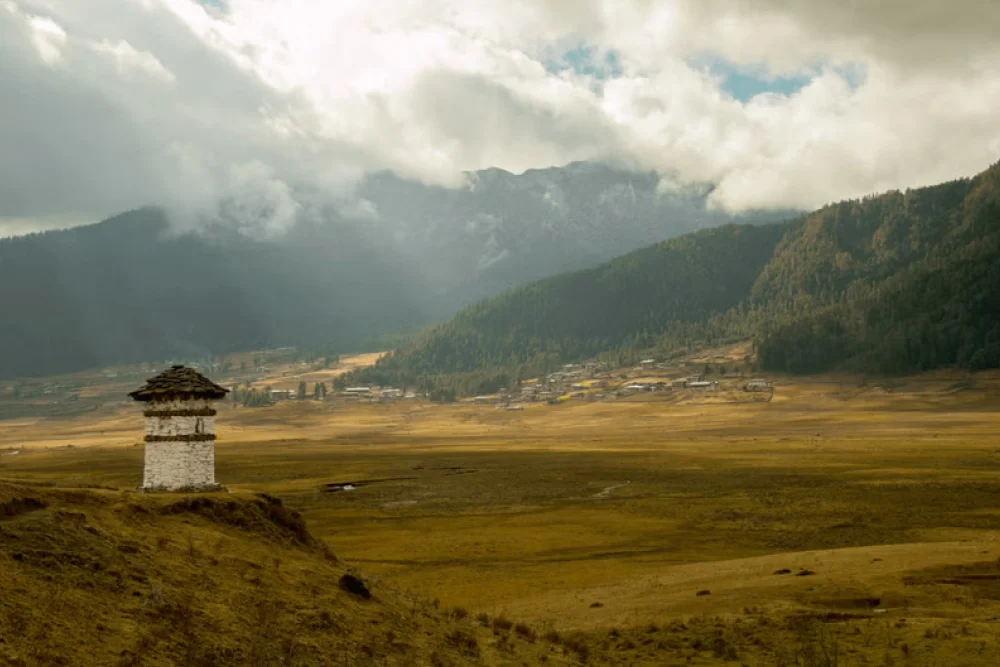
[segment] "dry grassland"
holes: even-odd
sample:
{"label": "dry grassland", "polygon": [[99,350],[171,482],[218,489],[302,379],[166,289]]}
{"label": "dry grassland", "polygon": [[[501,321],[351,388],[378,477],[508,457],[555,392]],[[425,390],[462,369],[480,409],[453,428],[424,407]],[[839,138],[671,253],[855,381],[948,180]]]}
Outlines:
{"label": "dry grassland", "polygon": [[383,356],[384,352],[346,355],[333,367],[328,369],[312,370],[307,363],[291,364],[283,364],[266,373],[258,380],[251,385],[255,388],[260,389],[270,388],[278,390],[297,390],[300,381],[305,381],[311,391],[313,384],[323,382],[330,383],[333,379],[350,371],[374,365],[377,360]]}
{"label": "dry grassland", "polygon": [[[636,398],[607,403],[570,401],[558,406],[532,405],[519,413],[465,405],[284,403],[269,409],[223,408],[218,418],[217,477],[235,493],[264,492],[281,497],[343,559],[393,586],[478,613],[517,619],[577,645],[593,664],[876,665],[1000,665],[1000,385],[999,375],[956,376],[942,373],[912,379],[866,384],[853,377],[779,381],[773,402],[757,402],[737,391]],[[0,457],[0,480],[133,489],[142,477],[139,410],[123,407],[85,418],[0,423],[0,450],[18,450]],[[325,485],[346,483],[355,489],[335,491]]]}

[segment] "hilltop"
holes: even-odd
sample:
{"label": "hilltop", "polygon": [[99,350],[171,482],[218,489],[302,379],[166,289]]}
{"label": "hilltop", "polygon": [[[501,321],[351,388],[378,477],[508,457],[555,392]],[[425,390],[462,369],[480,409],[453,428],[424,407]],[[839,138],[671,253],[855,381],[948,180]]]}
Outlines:
{"label": "hilltop", "polygon": [[761,369],[800,373],[840,370],[875,373],[907,373],[954,365],[971,370],[1000,367],[1000,207],[1000,164],[973,178],[835,204],[781,224],[765,226],[727,226],[683,236],[633,252],[595,268],[554,277],[480,301],[349,380],[408,385],[448,385],[462,392],[488,391],[553,368],[555,364],[594,357],[629,365],[648,353],[665,358],[723,342],[753,339]]}
{"label": "hilltop", "polygon": [[268,495],[141,496],[130,492],[54,488],[2,483],[0,495],[0,665],[353,665],[513,665],[543,661],[556,665],[576,662],[526,630],[489,631],[462,612],[439,610],[435,605],[353,572],[311,533],[301,517]]}

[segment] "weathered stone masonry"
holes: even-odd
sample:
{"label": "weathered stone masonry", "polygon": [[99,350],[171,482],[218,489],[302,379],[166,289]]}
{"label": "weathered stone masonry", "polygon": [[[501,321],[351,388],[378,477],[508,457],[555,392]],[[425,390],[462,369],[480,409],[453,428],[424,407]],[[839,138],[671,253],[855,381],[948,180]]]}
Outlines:
{"label": "weathered stone masonry", "polygon": [[147,382],[145,386],[129,394],[133,399],[146,403],[145,463],[142,490],[152,491],[207,490],[218,488],[214,473],[214,419],[216,412],[211,406],[212,401],[224,397],[227,391],[193,370],[182,366],[175,366]]}

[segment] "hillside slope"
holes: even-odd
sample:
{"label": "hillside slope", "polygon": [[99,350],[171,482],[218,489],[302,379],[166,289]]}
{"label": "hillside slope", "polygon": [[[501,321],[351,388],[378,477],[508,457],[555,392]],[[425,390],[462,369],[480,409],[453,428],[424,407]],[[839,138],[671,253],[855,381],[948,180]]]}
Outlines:
{"label": "hillside slope", "polygon": [[1000,164],[974,178],[836,204],[782,225],[725,227],[685,236],[632,253],[593,269],[544,280],[474,305],[355,379],[426,384],[437,374],[476,373],[480,383],[460,382],[462,390],[483,390],[554,363],[611,353],[627,364],[644,349],[666,354],[681,348],[741,337],[755,339],[763,368],[803,373],[840,368],[897,374],[955,364],[974,369],[1000,367]]}
{"label": "hillside slope", "polygon": [[300,518],[272,497],[217,494],[194,496],[143,496],[132,493],[43,488],[0,484],[0,665],[106,665],[273,666],[438,666],[550,664],[579,664],[574,655],[514,631],[489,632],[471,619],[450,616],[426,602],[369,581],[369,598],[356,584],[340,583],[348,569],[311,536]]}

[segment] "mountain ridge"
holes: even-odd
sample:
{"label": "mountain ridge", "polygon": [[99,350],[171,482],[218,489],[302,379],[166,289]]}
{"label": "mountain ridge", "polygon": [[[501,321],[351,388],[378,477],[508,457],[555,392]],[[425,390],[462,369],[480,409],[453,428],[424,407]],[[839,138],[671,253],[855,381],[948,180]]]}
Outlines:
{"label": "mountain ridge", "polygon": [[207,356],[256,347],[293,345],[348,348],[372,337],[414,328],[448,317],[465,304],[536,279],[597,264],[613,255],[691,230],[729,222],[729,216],[708,210],[705,192],[665,196],[657,192],[657,177],[594,163],[579,163],[516,175],[498,170],[474,173],[475,187],[451,189],[429,187],[385,173],[371,177],[360,189],[369,214],[349,216],[330,208],[306,217],[274,238],[252,237],[254,209],[233,205],[226,219],[186,233],[170,226],[163,210],[145,207],[93,225],[0,240],[0,302],[12,324],[0,332],[0,377],[43,375],[111,364]]}
{"label": "mountain ridge", "polygon": [[[804,216],[771,227],[725,226],[676,238],[637,251],[590,269],[537,282],[476,304],[351,379],[431,385],[445,383],[465,392],[481,391],[567,361],[603,355],[630,362],[647,353],[666,355],[722,340],[754,339],[763,369],[802,373],[840,369],[894,374],[954,365],[975,369],[1000,367],[1000,168],[999,163],[976,176],[929,187],[834,203]],[[614,335],[577,323],[575,336],[560,327],[567,313],[612,313]],[[728,281],[706,274],[705,267],[745,263]],[[708,286],[693,291],[691,285],[715,279],[726,299],[711,300]],[[755,251],[739,255],[740,241],[755,235],[761,240]],[[621,290],[598,288],[601,276],[617,283]],[[676,248],[685,248],[689,256],[677,256]],[[671,274],[670,262],[681,268]]]}

